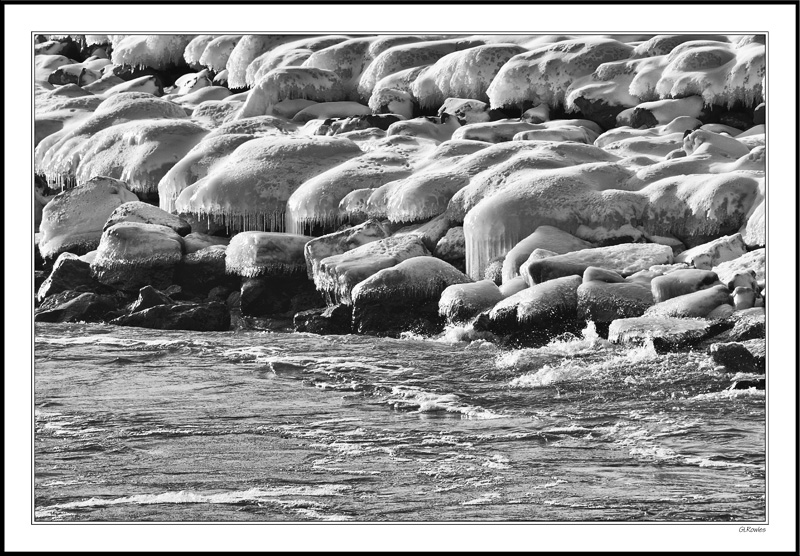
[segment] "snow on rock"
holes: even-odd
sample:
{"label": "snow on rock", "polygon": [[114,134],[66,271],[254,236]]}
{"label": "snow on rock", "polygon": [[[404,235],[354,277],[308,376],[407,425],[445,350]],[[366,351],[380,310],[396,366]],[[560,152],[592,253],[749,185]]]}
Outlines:
{"label": "snow on rock", "polygon": [[342,222],[352,224],[358,224],[363,222],[368,218],[367,209],[367,203],[369,199],[376,190],[376,188],[361,188],[353,191],[349,193],[340,201],[338,209],[340,218]]}
{"label": "snow on rock", "polygon": [[92,274],[102,283],[122,290],[137,290],[143,286],[150,285],[157,289],[163,289],[173,284],[174,272],[183,255],[184,247],[182,237],[169,227],[138,222],[121,222],[104,230],[95,257],[91,265]]}
{"label": "snow on rock", "polygon": [[112,40],[112,63],[122,65],[128,65],[138,69],[148,67],[159,70],[165,69],[172,65],[180,65],[184,60],[184,52],[189,43],[193,39],[193,35],[113,35]]}
{"label": "snow on rock", "polygon": [[158,120],[137,120],[112,126],[97,133],[86,140],[80,151],[80,163],[74,172],[77,182],[86,181],[96,176],[108,176],[124,180],[134,192],[144,194],[157,191],[159,182],[172,166],[187,154],[209,132],[205,128],[186,120],[156,119]]}
{"label": "snow on rock", "polygon": [[339,255],[334,255],[321,260],[318,269],[314,274],[314,282],[317,289],[325,294],[331,300],[336,303],[352,304],[351,292],[355,286],[380,270],[394,266],[407,259],[414,257],[431,255],[418,236],[411,235],[399,237],[391,237],[368,243]]}
{"label": "snow on rock", "polygon": [[409,175],[411,168],[406,158],[394,153],[376,150],[349,160],[324,172],[318,174],[302,184],[289,198],[286,209],[286,222],[287,230],[293,233],[300,233],[308,227],[321,226],[325,229],[335,228],[343,222],[339,212],[339,204],[348,193],[357,189],[376,188],[384,184]]}
{"label": "snow on rock", "polygon": [[234,236],[227,247],[225,258],[226,272],[249,278],[264,276],[276,276],[306,273],[306,261],[304,255],[304,248],[307,242],[314,238],[301,235],[267,232],[250,231],[238,233]]}
{"label": "snow on rock", "polygon": [[130,191],[124,183],[115,179],[104,177],[97,177],[79,187],[57,194],[43,209],[40,230],[39,250],[43,258],[48,259],[67,251],[80,255],[95,249],[99,243],[106,221],[116,208],[125,203],[138,200],[136,195]]}
{"label": "snow on rock", "polygon": [[242,101],[231,102],[227,102],[223,100],[206,100],[195,105],[191,114],[191,119],[200,124],[208,127],[215,128],[234,117],[236,113],[240,110],[243,103]]}
{"label": "snow on rock", "polygon": [[629,58],[633,51],[633,47],[613,39],[594,36],[557,42],[514,56],[500,69],[487,91],[492,108],[521,107],[527,101],[537,104],[545,103],[552,107],[563,105],[568,87],[576,79],[591,73],[602,63]]}
{"label": "snow on rock", "polygon": [[205,177],[183,191],[176,200],[176,212],[217,217],[223,217],[228,225],[240,230],[259,230],[282,231],[285,225],[284,218],[286,203],[294,191],[307,180],[360,154],[360,149],[350,140],[332,137],[284,137],[278,136],[257,138],[243,143]]}

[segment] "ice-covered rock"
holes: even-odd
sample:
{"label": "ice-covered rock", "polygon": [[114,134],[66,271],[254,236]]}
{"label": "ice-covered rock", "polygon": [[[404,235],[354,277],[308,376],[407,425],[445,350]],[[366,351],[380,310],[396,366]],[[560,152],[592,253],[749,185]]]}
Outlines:
{"label": "ice-covered rock", "polygon": [[109,176],[125,181],[135,193],[146,194],[157,191],[159,182],[169,169],[196,145],[207,133],[206,129],[194,123],[184,120],[160,120],[138,120],[115,125],[101,131],[86,140],[81,147],[80,163],[75,170],[75,177],[79,182],[86,181],[96,176]]}
{"label": "ice-covered rock", "polygon": [[465,322],[469,321],[479,313],[492,307],[502,300],[503,296],[496,284],[490,280],[480,280],[482,281],[450,285],[443,291],[439,301],[439,314],[444,317],[448,323]]}
{"label": "ice-covered rock", "polygon": [[165,289],[174,283],[174,272],[183,255],[184,248],[182,238],[173,230],[165,226],[135,222],[122,222],[104,230],[95,258],[91,264],[92,274],[102,283],[122,290],[137,290],[146,285],[150,285],[158,289]]}
{"label": "ice-covered rock", "polygon": [[191,227],[189,223],[179,217],[169,213],[154,206],[140,201],[131,201],[123,204],[119,206],[112,212],[103,228],[105,230],[112,226],[121,222],[139,222],[151,224],[156,224],[169,227],[181,236],[185,236],[190,233]]}
{"label": "ice-covered rock", "polygon": [[202,179],[183,190],[175,201],[176,212],[225,218],[226,223],[239,230],[257,230],[282,231],[285,225],[284,218],[287,201],[297,188],[306,181],[360,154],[361,150],[350,140],[332,137],[262,137],[245,142],[238,147]]}
{"label": "ice-covered rock", "polygon": [[722,282],[726,284],[732,280],[737,274],[750,271],[751,270],[755,272],[757,282],[765,280],[766,274],[766,248],[761,248],[749,252],[735,259],[729,261],[723,262],[712,268]]}
{"label": "ice-covered rock", "polygon": [[40,229],[39,249],[43,258],[48,259],[67,251],[80,255],[95,249],[98,245],[107,219],[117,207],[127,202],[136,201],[137,197],[127,188],[126,184],[116,179],[104,177],[97,177],[78,187],[58,194],[43,208]]}
{"label": "ice-covered rock", "polygon": [[356,331],[378,333],[419,326],[417,321],[426,318],[434,328],[439,321],[438,302],[443,291],[450,285],[468,283],[470,279],[452,266],[437,258],[429,256],[418,256],[405,260],[394,266],[380,270],[359,283],[352,289],[353,326]]}
{"label": "ice-covered rock", "polygon": [[598,280],[591,280],[587,281],[584,276],[583,283],[577,288],[577,307],[578,317],[583,320],[590,320],[596,323],[609,323],[617,319],[624,318],[639,317],[654,303],[650,288],[644,283],[623,281],[617,282],[609,282]]}
{"label": "ice-covered rock", "polygon": [[364,223],[310,240],[306,243],[304,252],[307,265],[308,275],[312,280],[318,271],[321,261],[328,257],[341,254],[368,243],[386,238],[388,234],[386,228],[376,220],[369,220]]}
{"label": "ice-covered rock", "polygon": [[342,101],[346,98],[340,78],[332,71],[315,68],[299,67],[276,68],[265,75],[250,92],[240,113],[240,118],[271,114],[274,106],[283,100],[304,99],[320,102]]}
{"label": "ice-covered rock", "polygon": [[665,301],[669,299],[698,291],[712,286],[719,283],[719,279],[716,273],[710,271],[697,269],[678,269],[664,275],[653,277],[650,283],[654,301],[658,303]]}
{"label": "ice-covered rock", "polygon": [[540,226],[531,234],[519,242],[506,254],[503,264],[503,282],[508,281],[519,275],[519,267],[527,261],[533,252],[538,249],[545,249],[556,254],[563,254],[593,247],[592,244],[552,226]]}
{"label": "ice-covered rock", "polygon": [[520,275],[530,284],[540,283],[556,277],[574,274],[582,275],[588,267],[592,266],[607,270],[613,270],[624,277],[657,264],[672,263],[672,251],[669,247],[656,244],[622,244],[613,246],[583,249],[565,254],[553,256],[538,260],[527,261],[520,268]]}
{"label": "ice-covered rock", "polygon": [[224,71],[227,66],[227,62],[232,52],[236,45],[242,37],[242,35],[221,35],[215,37],[207,44],[198,60],[199,64],[208,68],[218,73]]}
{"label": "ice-covered rock", "polygon": [[306,262],[304,254],[304,248],[307,242],[314,238],[302,235],[267,232],[250,231],[236,234],[231,240],[226,250],[225,262],[227,272],[249,278],[264,276],[275,276],[295,274],[306,274]]}
{"label": "ice-covered rock", "polygon": [[129,65],[135,68],[141,68],[148,67],[160,70],[165,69],[171,65],[177,65],[183,62],[184,52],[189,43],[193,39],[193,35],[111,35],[113,49],[111,61],[115,64]]}
{"label": "ice-covered rock", "polygon": [[370,242],[341,254],[331,256],[321,260],[313,277],[316,288],[338,303],[352,304],[351,291],[359,283],[381,270],[394,266],[407,259],[430,254],[419,237],[412,235],[398,237],[388,237],[384,239]]}
{"label": "ice-covered rock", "polygon": [[184,239],[185,252],[187,255],[212,246],[226,246],[230,243],[230,239],[226,237],[220,237],[198,232],[193,232],[183,237]]}
{"label": "ice-covered rock", "polygon": [[732,303],[731,292],[723,285],[715,285],[694,292],[674,297],[656,304],[646,310],[645,316],[659,316],[689,318],[701,318],[706,316],[720,305]]}
{"label": "ice-covered rock", "polygon": [[610,342],[617,344],[625,344],[642,345],[650,342],[658,352],[662,352],[680,349],[696,344],[719,332],[719,327],[709,320],[696,318],[680,318],[661,316],[643,316],[631,318],[619,319],[612,322],[609,328],[608,338]]}
{"label": "ice-covered rock", "polygon": [[511,58],[526,51],[523,46],[499,43],[482,45],[453,52],[442,57],[421,73],[411,85],[411,92],[422,108],[430,108],[439,106],[449,97],[457,97],[485,101],[489,101],[486,90],[502,66]]}
{"label": "ice-covered rock", "polygon": [[702,244],[682,252],[674,258],[676,262],[683,262],[691,265],[699,269],[709,270],[718,265],[724,262],[730,261],[743,255],[748,251],[741,234],[736,234],[722,237],[708,243]]}
{"label": "ice-covered rock", "polygon": [[487,91],[492,108],[521,107],[527,100],[535,104],[545,103],[552,107],[563,105],[569,85],[576,79],[591,73],[602,63],[629,58],[634,48],[613,39],[594,36],[556,42],[516,55],[503,65],[490,85]]}

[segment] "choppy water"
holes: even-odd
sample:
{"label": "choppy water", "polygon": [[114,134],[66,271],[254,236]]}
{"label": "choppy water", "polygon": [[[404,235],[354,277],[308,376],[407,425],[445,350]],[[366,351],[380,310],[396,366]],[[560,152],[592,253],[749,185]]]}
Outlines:
{"label": "choppy water", "polygon": [[462,343],[411,337],[403,339],[254,332],[209,333],[147,330],[100,324],[35,324],[35,519],[42,521],[297,521],[314,520],[403,521],[519,520],[532,521],[759,521],[765,518],[765,395],[757,390],[724,391],[730,380],[704,353],[657,355],[649,349],[614,348],[588,331],[580,338],[563,338],[539,349],[503,350],[485,342]]}

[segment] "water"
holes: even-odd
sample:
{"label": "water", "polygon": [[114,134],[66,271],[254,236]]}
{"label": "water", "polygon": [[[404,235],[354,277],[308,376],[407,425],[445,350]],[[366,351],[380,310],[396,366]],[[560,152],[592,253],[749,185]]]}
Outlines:
{"label": "water", "polygon": [[703,353],[657,355],[649,348],[626,349],[610,346],[587,328],[582,337],[563,337],[540,349],[507,350],[483,341],[457,343],[457,329],[437,340],[410,336],[402,339],[257,332],[193,332],[148,330],[97,324],[35,324],[35,520],[44,521],[760,521],[765,519],[765,395],[757,390],[725,391],[731,379]]}

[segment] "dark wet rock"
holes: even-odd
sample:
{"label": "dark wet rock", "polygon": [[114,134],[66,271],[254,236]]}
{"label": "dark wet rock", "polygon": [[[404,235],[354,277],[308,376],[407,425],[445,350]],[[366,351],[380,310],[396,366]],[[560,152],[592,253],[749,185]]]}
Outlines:
{"label": "dark wet rock", "polygon": [[733,380],[731,386],[726,390],[747,390],[753,388],[757,390],[765,390],[766,386],[766,377],[746,377]]}
{"label": "dark wet rock", "polygon": [[729,112],[720,116],[720,123],[744,131],[750,128],[754,125],[753,118],[745,112]]}
{"label": "dark wet rock", "polygon": [[140,289],[138,299],[130,306],[130,313],[133,313],[145,310],[160,305],[168,305],[173,303],[173,301],[168,294],[157,290],[151,286],[147,285]]}
{"label": "dark wet rock", "polygon": [[226,273],[225,262],[226,245],[214,245],[191,253],[184,255],[176,268],[175,281],[186,290],[199,294],[207,295],[210,290],[217,287],[239,287],[240,277]]}
{"label": "dark wet rock", "polygon": [[762,339],[756,339],[743,342],[736,342],[716,343],[711,345],[708,350],[714,362],[725,367],[729,372],[740,372],[762,374],[766,372],[766,341]]}
{"label": "dark wet rock", "polygon": [[83,293],[68,291],[47,298],[35,313],[34,320],[38,322],[100,322],[106,320],[106,315],[118,308],[119,298],[113,295],[104,295],[92,293]]}
{"label": "dark wet rock", "polygon": [[698,318],[705,317],[724,304],[732,304],[730,292],[724,285],[716,285],[695,292],[671,298],[665,301],[658,303],[647,309],[645,315],[654,317],[659,316],[685,318]]}
{"label": "dark wet rock", "polygon": [[230,312],[225,304],[216,302],[202,304],[192,303],[177,303],[170,305],[160,305],[114,319],[111,323],[122,326],[132,326],[155,329],[168,330],[219,331],[225,331],[229,330],[231,322]]}
{"label": "dark wet rock", "polygon": [[643,316],[633,318],[619,319],[612,322],[609,328],[608,335],[609,341],[613,343],[641,345],[651,341],[656,351],[660,353],[688,348],[720,333],[731,326],[723,321],[712,321],[695,318],[682,318],[658,316]]}
{"label": "dark wet rock", "polygon": [[94,292],[103,286],[93,278],[91,271],[90,264],[73,254],[69,253],[62,253],[55,262],[52,271],[47,278],[37,290],[37,300],[41,301],[45,298],[58,293],[70,290],[89,292]]}
{"label": "dark wet rock", "polygon": [[403,332],[410,332],[423,335],[434,335],[440,333],[444,328],[444,318],[438,314],[438,299],[434,300],[418,300],[408,303],[385,304],[381,303],[365,303],[357,304],[353,310],[352,327],[354,333],[396,337]]}
{"label": "dark wet rock", "polygon": [[299,312],[294,316],[294,330],[297,332],[308,332],[318,334],[349,334],[351,331],[352,307],[343,304],[339,304],[331,307],[312,309]]}
{"label": "dark wet rock", "polygon": [[766,107],[765,103],[761,103],[755,108],[753,116],[753,124],[757,125],[766,124]]}

